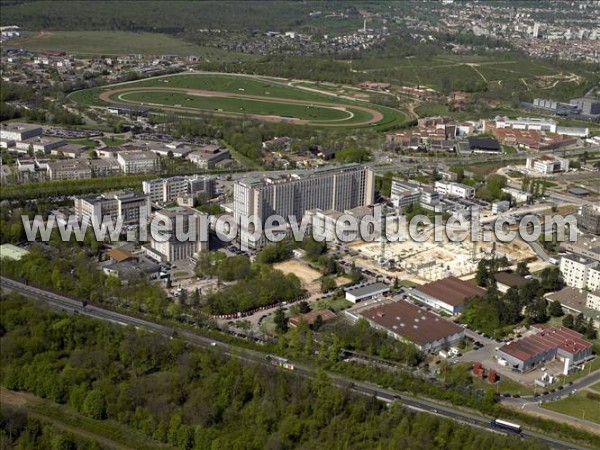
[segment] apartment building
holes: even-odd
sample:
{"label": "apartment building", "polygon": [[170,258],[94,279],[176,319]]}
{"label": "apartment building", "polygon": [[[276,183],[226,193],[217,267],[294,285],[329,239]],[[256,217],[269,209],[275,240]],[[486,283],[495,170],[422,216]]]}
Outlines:
{"label": "apartment building", "polygon": [[[146,253],[154,259],[166,262],[185,260],[202,251],[208,251],[208,219],[207,215],[192,209],[181,207],[164,208],[157,212],[151,224],[151,240],[149,245],[145,246]],[[171,231],[164,231],[163,226],[167,223],[171,223]]]}
{"label": "apartment building", "polygon": [[475,195],[475,188],[460,183],[450,182],[436,181],[434,188],[435,191],[441,195],[464,198],[465,199],[473,198]]}
{"label": "apartment building", "polygon": [[92,176],[92,171],[90,167],[86,162],[78,160],[60,160],[56,161],[48,162],[47,174],[51,180],[67,180],[90,179]]}
{"label": "apartment building", "polygon": [[588,293],[586,299],[586,307],[597,311],[600,311],[600,290],[596,290],[596,291]]}
{"label": "apartment building", "polygon": [[189,196],[194,198],[201,194],[205,193],[210,198],[214,197],[215,187],[215,180],[209,177],[197,176],[187,177],[179,176],[167,178],[143,181],[142,186],[144,193],[149,195],[152,202],[161,202],[165,203],[175,201],[179,198],[183,198]]}
{"label": "apartment building", "polygon": [[234,218],[238,221],[243,217],[254,216],[264,224],[267,218],[272,215],[280,215],[286,219],[290,216],[294,216],[299,222],[307,210],[314,209],[342,211],[358,207],[372,204],[374,200],[374,174],[370,169],[357,165],[350,165],[340,168],[331,168],[316,170],[308,174],[296,174],[281,176],[269,176],[261,178],[248,178],[237,181],[234,186]]}
{"label": "apartment building", "polygon": [[150,214],[150,203],[149,196],[139,191],[133,190],[125,190],[121,191],[105,193],[98,195],[76,198],[75,203],[75,210],[78,220],[88,219],[91,220],[97,220],[99,224],[106,218],[112,221],[118,220],[122,220],[124,225],[135,225],[139,224],[141,220],[147,220]]}
{"label": "apartment building", "polygon": [[589,258],[570,254],[562,257],[560,263],[560,270],[566,285],[572,287],[579,289],[586,289],[594,290],[600,288],[600,272],[597,262]]}
{"label": "apartment building", "polygon": [[118,152],[117,159],[121,167],[122,172],[126,174],[151,173],[160,171],[160,160],[158,156],[152,152],[148,151],[129,151],[125,152]]}

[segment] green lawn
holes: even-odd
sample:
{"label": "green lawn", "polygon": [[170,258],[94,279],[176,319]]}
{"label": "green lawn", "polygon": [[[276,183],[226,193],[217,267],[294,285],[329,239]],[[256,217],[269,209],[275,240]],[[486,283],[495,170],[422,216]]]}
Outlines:
{"label": "green lawn", "polygon": [[[351,113],[329,107],[304,105],[239,98],[189,95],[177,92],[136,91],[122,94],[115,94],[112,98],[116,101],[121,101],[154,105],[177,106],[203,111],[221,111],[239,114],[260,115],[272,115],[297,118],[314,122],[344,121],[357,121],[367,120],[372,116],[359,113],[362,112],[354,109]],[[353,120],[352,113],[356,113]]]}
{"label": "green lawn", "polygon": [[[213,112],[219,110],[240,115],[273,115],[294,117],[307,120],[316,125],[363,126],[382,130],[405,123],[408,115],[397,109],[371,103],[343,99],[339,100],[324,93],[311,92],[288,85],[282,81],[253,76],[207,73],[197,73],[172,76],[161,76],[131,83],[119,84],[74,92],[69,97],[72,101],[89,106],[105,106],[109,105],[98,98],[101,92],[129,88],[137,92],[116,94],[111,98],[118,102],[126,101],[164,105],[180,105],[191,113]],[[266,97],[258,100],[237,98],[192,96],[178,90],[189,89],[221,92],[242,95]],[[315,105],[297,105],[282,103],[268,102],[268,98],[315,102]],[[172,92],[139,93],[136,89],[145,87],[174,88]],[[372,113],[360,108],[364,108],[381,113],[383,117],[375,124],[365,124],[372,118]],[[349,112],[338,110],[328,107],[335,105],[345,107]]]}
{"label": "green lawn", "polygon": [[141,33],[117,31],[51,31],[53,32],[31,33],[23,39],[11,41],[11,46],[36,51],[60,50],[80,56],[98,56],[102,55],[113,56],[135,53],[153,55],[174,54],[182,56],[196,55],[205,59],[232,60],[244,60],[253,59],[252,55],[228,52],[213,48],[201,47],[166,34],[154,33]]}
{"label": "green lawn", "polygon": [[542,405],[543,408],[564,414],[581,419],[583,419],[600,424],[600,394],[596,394],[584,391],[580,391],[565,399],[547,403]]}

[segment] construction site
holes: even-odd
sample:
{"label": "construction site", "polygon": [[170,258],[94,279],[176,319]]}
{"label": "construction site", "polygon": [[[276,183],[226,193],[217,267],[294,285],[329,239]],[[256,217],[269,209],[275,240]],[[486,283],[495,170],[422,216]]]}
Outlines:
{"label": "construction site", "polygon": [[426,282],[439,280],[449,276],[462,277],[475,273],[479,260],[486,258],[506,256],[511,264],[515,264],[521,260],[533,260],[537,257],[525,241],[517,240],[506,243],[493,240],[489,242],[484,242],[480,240],[472,241],[469,236],[460,242],[452,242],[444,233],[440,233],[444,238],[438,241],[434,239],[435,233],[430,233],[429,239],[424,242],[417,242],[410,239],[403,242],[357,242],[350,245],[353,250],[358,252],[357,265],[375,269],[380,272],[387,272],[391,275],[398,275],[398,271],[405,272],[403,278],[411,279],[416,282]]}

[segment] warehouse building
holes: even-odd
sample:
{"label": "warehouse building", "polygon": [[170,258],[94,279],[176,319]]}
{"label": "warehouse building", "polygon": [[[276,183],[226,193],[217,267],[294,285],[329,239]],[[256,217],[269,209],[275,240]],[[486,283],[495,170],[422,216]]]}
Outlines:
{"label": "warehouse building", "polygon": [[455,277],[447,277],[447,278],[429,283],[418,287],[409,292],[409,295],[415,300],[437,309],[453,315],[462,313],[469,300],[485,295],[485,290],[470,283],[459,279]]}
{"label": "warehouse building", "polygon": [[425,311],[418,307],[403,300],[393,301],[384,301],[378,300],[349,309],[345,313],[348,318],[354,322],[362,318],[366,319],[374,328],[385,331],[389,336],[401,341],[413,343],[421,352],[433,352],[456,344],[464,338],[464,329],[459,326],[432,313]]}
{"label": "warehouse building", "polygon": [[373,283],[364,283],[349,287],[344,289],[345,293],[345,299],[354,303],[355,303],[378,296],[380,296],[388,292],[389,292],[389,286],[381,282],[377,282]]}
{"label": "warehouse building", "polygon": [[500,348],[497,353],[499,363],[506,362],[512,369],[522,372],[531,371],[540,365],[557,358],[562,361],[568,358],[571,364],[577,365],[593,358],[592,350],[594,345],[584,340],[581,334],[565,327],[552,327],[540,326],[535,328],[537,332],[520,340],[508,343]]}

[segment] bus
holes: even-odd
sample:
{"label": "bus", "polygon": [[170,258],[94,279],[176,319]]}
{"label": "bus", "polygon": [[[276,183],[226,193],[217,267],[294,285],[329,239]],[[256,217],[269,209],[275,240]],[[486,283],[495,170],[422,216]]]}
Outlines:
{"label": "bus", "polygon": [[281,367],[287,370],[293,370],[295,369],[294,365],[287,360],[288,359],[283,358],[273,355],[267,355],[266,358],[270,363],[271,364],[275,366]]}
{"label": "bus", "polygon": [[499,428],[503,429],[517,433],[521,433],[522,431],[521,426],[510,422],[499,419],[495,419],[490,422],[491,426],[495,428]]}

